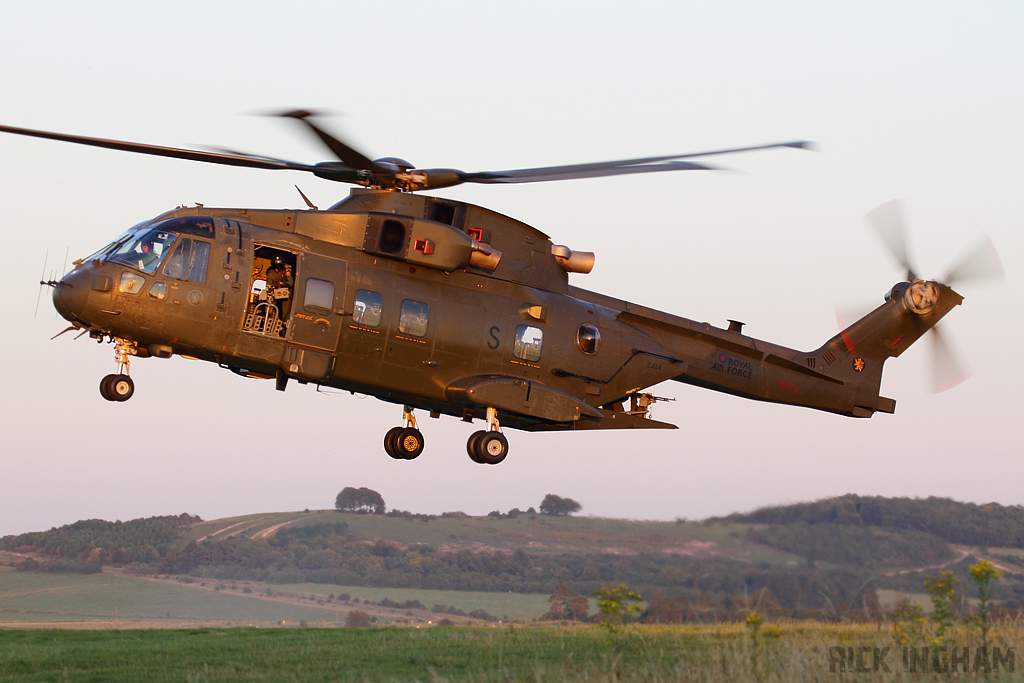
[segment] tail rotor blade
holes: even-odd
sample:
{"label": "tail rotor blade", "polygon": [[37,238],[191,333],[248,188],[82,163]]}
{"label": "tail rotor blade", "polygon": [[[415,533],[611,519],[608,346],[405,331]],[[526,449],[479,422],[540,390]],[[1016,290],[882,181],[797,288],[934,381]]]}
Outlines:
{"label": "tail rotor blade", "polygon": [[933,375],[931,392],[936,393],[943,392],[956,386],[968,378],[970,373],[965,370],[945,338],[939,331],[939,327],[935,326],[930,331],[932,351]]}
{"label": "tail rotor blade", "polygon": [[907,272],[908,279],[913,280],[915,275],[909,261],[903,217],[902,200],[896,198],[877,207],[864,217],[875,229],[897,261]]}
{"label": "tail rotor blade", "polygon": [[969,280],[1002,283],[1004,276],[1002,265],[995,247],[986,235],[983,240],[975,249],[970,252],[955,266],[951,269],[944,279],[944,283],[951,286],[955,282],[961,282]]}

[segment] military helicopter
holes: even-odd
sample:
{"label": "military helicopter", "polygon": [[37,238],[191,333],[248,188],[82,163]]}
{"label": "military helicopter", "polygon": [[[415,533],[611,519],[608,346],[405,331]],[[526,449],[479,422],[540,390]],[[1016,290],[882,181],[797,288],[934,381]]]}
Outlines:
{"label": "military helicopter", "polygon": [[281,114],[301,122],[326,145],[338,160],[307,164],[225,150],[198,151],[0,126],[2,132],[151,155],[251,168],[303,171],[324,179],[361,186],[329,209],[319,210],[302,194],[309,211],[181,206],[134,226],[49,284],[55,309],[84,335],[114,344],[117,371],[100,380],[100,394],[110,402],[132,398],[131,359],[179,356],[205,360],[247,378],[272,379],[282,392],[290,381],[368,394],[403,407],[402,422],[384,435],[384,451],[394,459],[415,459],[425,448],[414,410],[487,423],[466,442],[470,459],[481,464],[500,464],[510,449],[502,428],[532,431],[675,428],[648,415],[657,397],[643,390],[668,379],[755,400],[801,406],[858,418],[895,411],[896,400],[878,395],[884,361],[900,355],[964,299],[948,283],[918,278],[909,265],[901,232],[888,207],[877,220],[908,276],[886,293],[884,303],[814,350],[799,351],[746,336],[737,320],[724,329],[569,285],[569,273],[590,273],[595,255],[555,244],[537,228],[480,206],[416,193],[468,183],[520,183],[711,168],[689,159],[775,148],[808,148],[804,141],[606,162],[488,172],[419,168],[397,157],[372,160],[326,131],[308,110]]}

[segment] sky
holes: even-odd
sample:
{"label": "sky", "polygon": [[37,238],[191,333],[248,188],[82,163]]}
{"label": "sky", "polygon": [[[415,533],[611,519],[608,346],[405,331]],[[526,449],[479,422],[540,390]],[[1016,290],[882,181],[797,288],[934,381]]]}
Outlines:
{"label": "sky", "polygon": [[642,519],[691,519],[835,495],[944,496],[966,501],[1022,505],[1021,272],[1024,261],[1024,41],[1024,6],[1017,2],[865,2],[854,6],[812,2],[590,2],[339,3],[335,2],[16,3],[5,9],[0,37],[0,124],[180,147],[217,146],[305,162],[329,160],[329,153],[294,122],[260,115],[301,107],[331,112],[330,128],[371,157],[400,156],[419,166],[490,170],[609,160],[804,139],[817,142],[818,152],[786,149],[716,158],[723,171],[656,174],[514,186],[463,186],[430,193],[479,204],[526,221],[564,245],[598,254],[592,274],[571,276],[572,284],[722,327],[729,318],[745,321],[745,334],[799,349],[815,349],[837,332],[835,307],[878,303],[903,274],[862,216],[884,201],[904,197],[913,264],[925,276],[937,277],[987,234],[1003,259],[1004,284],[958,286],[966,301],[941,326],[973,375],[952,391],[930,394],[926,339],[886,365],[881,394],[897,399],[897,413],[860,421],[805,409],[752,402],[672,382],[658,386],[654,418],[679,425],[679,430],[537,434],[509,431],[510,456],[496,468],[470,462],[464,446],[473,428],[453,418],[419,420],[427,448],[417,461],[393,461],[380,447],[384,431],[400,422],[401,408],[375,399],[242,379],[211,364],[177,358],[138,360],[131,365],[137,393],[124,405],[105,402],[96,386],[114,368],[112,347],[64,334],[46,292],[35,316],[39,276],[98,249],[130,226],[181,204],[302,209],[295,183],[321,208],[345,196],[349,187],[297,173],[221,167],[0,135],[0,224],[6,249],[0,396],[0,535],[40,530],[88,518],[115,520],[188,512],[207,519],[267,511],[330,508],[343,486],[379,490],[389,507],[433,514],[457,509],[472,514],[537,506],[547,492],[576,499],[588,515]]}

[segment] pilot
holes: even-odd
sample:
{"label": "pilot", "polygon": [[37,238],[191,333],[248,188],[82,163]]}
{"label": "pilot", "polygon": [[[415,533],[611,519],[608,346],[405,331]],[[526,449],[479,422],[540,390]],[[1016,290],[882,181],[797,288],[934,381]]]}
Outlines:
{"label": "pilot", "polygon": [[[267,271],[267,288],[274,298],[274,302],[278,310],[280,320],[287,321],[291,306],[291,297],[294,284],[294,280],[290,272],[290,268],[285,262],[283,256],[275,256],[271,266]],[[284,296],[279,296],[278,290],[285,289]]]}
{"label": "pilot", "polygon": [[140,250],[137,255],[138,265],[139,270],[146,272],[152,272],[156,267],[154,262],[159,260],[159,256],[156,252],[152,243],[147,241],[140,245]]}

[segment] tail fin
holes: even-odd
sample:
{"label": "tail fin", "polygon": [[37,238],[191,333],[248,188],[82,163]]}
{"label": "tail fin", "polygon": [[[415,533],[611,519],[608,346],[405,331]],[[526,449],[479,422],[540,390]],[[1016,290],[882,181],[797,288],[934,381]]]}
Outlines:
{"label": "tail fin", "polygon": [[843,382],[855,395],[853,415],[867,417],[875,411],[894,412],[896,401],[879,396],[883,364],[889,357],[898,357],[956,306],[962,303],[963,297],[946,285],[932,281],[916,280],[896,284],[886,296],[886,303],[843,330],[811,355],[820,360],[820,371]]}

